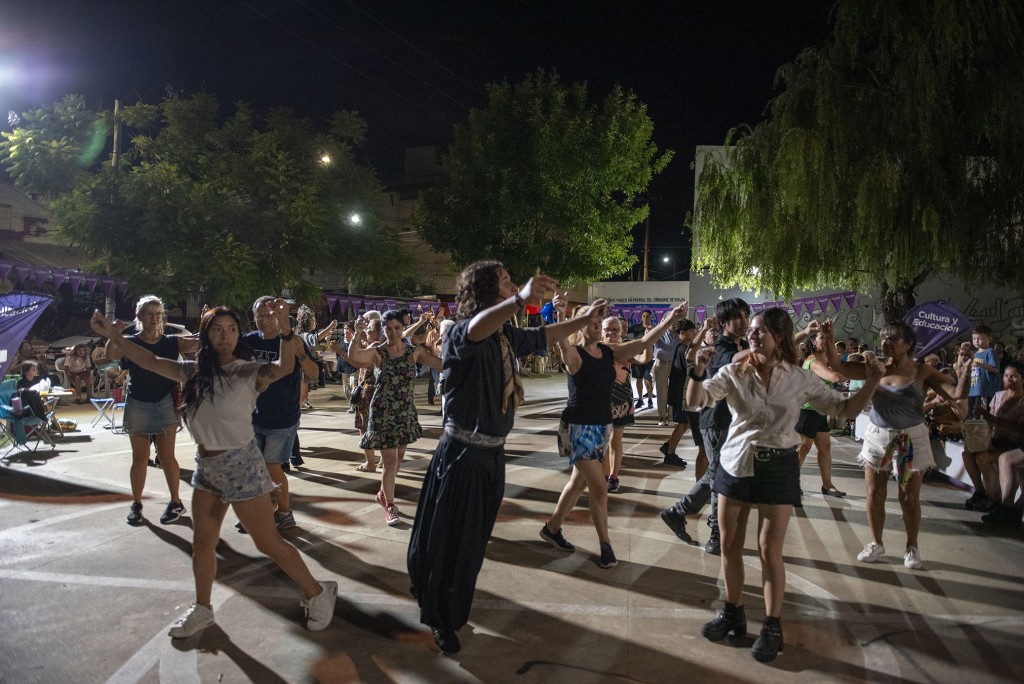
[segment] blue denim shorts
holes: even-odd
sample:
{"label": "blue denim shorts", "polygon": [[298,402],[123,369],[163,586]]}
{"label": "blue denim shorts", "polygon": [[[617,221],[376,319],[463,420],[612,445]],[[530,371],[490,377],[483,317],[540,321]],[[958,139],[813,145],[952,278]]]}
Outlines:
{"label": "blue denim shorts", "polygon": [[157,435],[170,431],[174,432],[179,427],[179,417],[175,409],[172,395],[169,395],[157,402],[146,402],[128,397],[125,403],[123,426],[126,433],[148,436]]}
{"label": "blue denim shorts", "polygon": [[192,486],[196,489],[216,494],[226,504],[250,500],[273,491],[275,486],[270,477],[261,452],[253,440],[243,447],[212,456],[195,456],[196,465],[192,479]]}
{"label": "blue denim shorts", "polygon": [[265,428],[254,425],[255,440],[258,447],[262,451],[264,462],[269,463],[284,464],[289,462],[292,452],[297,432],[298,424],[287,428],[275,429]]}

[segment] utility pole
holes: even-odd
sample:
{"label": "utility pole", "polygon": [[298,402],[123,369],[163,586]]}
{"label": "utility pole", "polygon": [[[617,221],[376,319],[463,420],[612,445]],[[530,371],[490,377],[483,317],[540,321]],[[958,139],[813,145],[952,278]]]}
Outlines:
{"label": "utility pole", "polygon": [[[112,167],[116,171],[119,167],[120,125],[120,101],[115,98],[114,103],[113,126],[113,147],[111,163]],[[114,320],[116,313],[116,306],[115,295],[117,288],[116,284],[109,291],[105,299],[105,312],[108,319]],[[113,264],[111,259],[108,255],[107,262],[107,275],[113,275]]]}
{"label": "utility pole", "polygon": [[644,253],[643,264],[643,282],[648,282],[649,278],[648,261],[649,263],[649,229],[650,217],[649,214],[645,221]]}

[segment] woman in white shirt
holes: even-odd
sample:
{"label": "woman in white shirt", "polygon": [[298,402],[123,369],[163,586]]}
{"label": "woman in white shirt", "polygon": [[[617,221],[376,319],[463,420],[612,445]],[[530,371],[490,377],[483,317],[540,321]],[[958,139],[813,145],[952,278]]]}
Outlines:
{"label": "woman in white shirt", "polygon": [[252,352],[243,344],[239,346],[240,324],[237,314],[227,307],[217,307],[204,313],[199,330],[200,349],[195,361],[178,361],[161,358],[121,337],[120,331],[125,325],[110,321],[96,310],[91,323],[93,330],[103,336],[125,356],[143,368],[173,380],[185,382],[186,421],[197,445],[196,465],[193,476],[193,568],[196,591],[195,604],[170,628],[169,635],[175,638],[191,637],[215,623],[210,594],[217,570],[216,550],[224,517],[229,504],[260,551],[275,561],[303,591],[308,630],[317,631],[327,627],[333,616],[338,584],[315,580],[296,549],[281,537],[275,524],[270,494],[274,487],[255,439],[251,418],[257,396],[273,382],[290,374],[304,349],[291,330],[287,304],[282,298],[271,302],[280,323],[281,352],[276,362],[265,364],[252,360]]}
{"label": "woman in white shirt", "polygon": [[[744,579],[743,546],[752,505],[758,505],[758,544],[760,553],[766,615],[763,630],[751,649],[754,657],[763,662],[771,661],[783,648],[783,638],[780,620],[785,588],[783,544],[793,505],[800,500],[799,463],[796,448],[801,442],[795,428],[802,405],[807,402],[819,412],[850,418],[855,417],[870,399],[881,376],[881,369],[870,365],[865,387],[850,399],[824,385],[816,375],[799,367],[792,322],[786,310],[774,308],[758,313],[751,321],[747,334],[750,350],[705,382],[704,372],[711,353],[705,349],[698,353],[687,390],[688,405],[710,406],[719,399],[726,399],[733,418],[723,445],[714,490],[719,496],[718,510],[726,604],[718,616],[703,626],[702,634],[711,641],[722,640],[731,632],[740,637],[746,635],[746,620],[742,603]],[[831,324],[825,323],[820,329],[832,345]]]}

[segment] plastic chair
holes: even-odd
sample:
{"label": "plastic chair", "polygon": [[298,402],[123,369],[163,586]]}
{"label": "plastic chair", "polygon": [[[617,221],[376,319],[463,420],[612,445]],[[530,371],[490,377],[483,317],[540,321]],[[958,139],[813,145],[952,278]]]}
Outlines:
{"label": "plastic chair", "polygon": [[46,442],[52,449],[55,445],[47,430],[47,424],[52,416],[52,411],[47,420],[41,419],[33,415],[17,415],[12,406],[12,399],[16,391],[16,381],[8,380],[0,384],[0,435],[5,435],[11,442],[11,446],[3,456],[9,456],[12,451],[19,447],[26,446],[31,442],[31,450],[36,452],[41,442]]}
{"label": "plastic chair", "polygon": [[70,388],[70,380],[65,368],[66,364],[66,357],[60,356],[55,359],[54,371],[58,376],[60,380],[60,386],[66,388]]}

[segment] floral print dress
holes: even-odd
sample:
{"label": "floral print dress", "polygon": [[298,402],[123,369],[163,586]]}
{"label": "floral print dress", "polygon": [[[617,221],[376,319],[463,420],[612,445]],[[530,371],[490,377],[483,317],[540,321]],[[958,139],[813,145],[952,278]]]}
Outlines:
{"label": "floral print dress", "polygon": [[367,431],[360,440],[359,447],[365,449],[384,449],[395,448],[415,442],[423,433],[419,424],[413,396],[413,385],[416,373],[416,365],[413,359],[414,349],[409,347],[397,358],[391,356],[386,347],[382,346],[376,350],[381,356],[380,366],[376,371],[376,385],[370,405]]}

